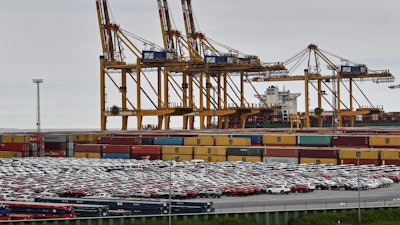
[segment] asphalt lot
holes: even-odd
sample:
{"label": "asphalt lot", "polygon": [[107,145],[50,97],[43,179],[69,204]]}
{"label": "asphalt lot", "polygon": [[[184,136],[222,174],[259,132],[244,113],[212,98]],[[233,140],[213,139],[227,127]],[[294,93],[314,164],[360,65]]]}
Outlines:
{"label": "asphalt lot", "polygon": [[[323,190],[315,190],[314,192],[304,193],[291,193],[287,195],[283,194],[270,194],[254,195],[243,197],[229,197],[225,196],[218,199],[212,199],[216,212],[240,212],[261,211],[300,210],[309,209],[358,208],[358,191]],[[394,183],[389,187],[377,189],[364,190],[360,191],[360,208],[375,207],[383,207],[400,206],[400,183]]]}

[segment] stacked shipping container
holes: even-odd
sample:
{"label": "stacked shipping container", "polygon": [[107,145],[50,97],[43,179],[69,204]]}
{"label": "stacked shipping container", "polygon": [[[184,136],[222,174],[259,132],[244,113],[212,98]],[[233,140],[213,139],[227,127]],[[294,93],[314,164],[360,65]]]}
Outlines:
{"label": "stacked shipping container", "polygon": [[361,151],[360,164],[373,164],[377,165],[400,164],[400,131],[390,133],[386,130],[384,134],[369,134],[365,130],[361,136],[352,130],[340,134],[336,133],[331,135],[327,132],[320,132],[324,134],[314,134],[318,131],[311,131],[304,133],[296,134],[277,132],[267,133],[248,133],[241,131],[226,131],[219,133],[181,133],[177,132],[149,133],[138,132],[116,133],[60,133],[26,134],[10,134],[1,136],[0,157],[15,157],[38,156],[65,157],[96,158],[147,159],[154,160],[158,159],[183,161],[182,160],[202,159],[207,162],[237,161],[256,162],[314,163],[329,164],[343,164],[350,163],[354,165],[357,161],[356,152]]}

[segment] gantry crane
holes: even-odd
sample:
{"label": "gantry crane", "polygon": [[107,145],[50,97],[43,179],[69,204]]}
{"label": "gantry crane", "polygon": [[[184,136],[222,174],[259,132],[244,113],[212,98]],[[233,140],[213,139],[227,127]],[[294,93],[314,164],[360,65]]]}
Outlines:
{"label": "gantry crane", "polygon": [[[243,83],[241,78],[240,87],[240,104],[236,103],[228,93],[228,88],[235,85],[230,79],[228,74],[242,74],[248,72],[258,72],[284,69],[283,64],[263,64],[255,57],[226,56],[219,52],[210,44],[209,39],[202,38],[200,33],[196,32],[194,28],[193,17],[185,39],[178,31],[173,29],[169,20],[169,13],[167,0],[157,0],[164,44],[163,48],[125,30],[111,20],[107,0],[96,0],[97,13],[98,17],[103,54],[100,58],[101,130],[107,130],[107,117],[122,117],[122,130],[126,130],[128,126],[128,117],[137,117],[137,129],[143,129],[143,116],[158,117],[157,129],[170,129],[170,116],[183,116],[183,129],[194,129],[194,116],[200,116],[200,129],[206,128],[203,117],[207,117],[207,125],[212,115],[223,116],[239,113],[243,116],[258,109],[247,108],[245,104]],[[106,92],[106,78],[109,78],[111,84],[121,96],[121,103],[107,107],[109,96]],[[137,60],[133,63],[126,63],[125,53],[132,53]],[[176,95],[181,102],[172,103],[169,95]],[[136,41],[151,47],[141,51]],[[216,55],[205,56],[204,48],[205,46]],[[149,101],[145,107],[153,106],[151,109],[143,109],[143,97]],[[194,98],[197,87],[200,103],[196,105]],[[148,78],[148,73],[157,73],[157,79]],[[191,16],[191,6],[184,9],[184,14],[189,11]],[[214,90],[218,97],[211,97],[211,90]],[[232,102],[235,107],[229,107],[228,98]],[[133,90],[133,96],[128,94],[128,88]],[[218,83],[215,89],[211,82]],[[177,80],[181,78],[181,86]],[[218,127],[222,127],[221,119]],[[143,82],[147,82],[147,87],[144,86]],[[119,76],[121,81],[116,81]],[[211,104],[215,106],[211,110]]]}
{"label": "gantry crane", "polygon": [[[284,64],[289,70],[288,74],[281,74],[272,73],[261,76],[249,78],[249,82],[263,82],[286,81],[304,81],[305,102],[304,127],[309,128],[311,125],[310,121],[311,116],[318,116],[318,126],[322,126],[324,111],[322,107],[322,98],[329,105],[337,118],[337,126],[343,126],[342,119],[345,116],[351,117],[350,126],[354,126],[354,117],[357,115],[362,115],[378,113],[383,108],[373,106],[364,93],[360,90],[368,102],[368,106],[362,106],[354,96],[353,91],[353,85],[357,87],[356,81],[365,80],[371,80],[376,83],[389,82],[393,82],[395,77],[387,70],[369,70],[366,65],[353,63],[346,59],[337,56],[319,48],[314,44],[310,44],[308,47],[286,61]],[[310,86],[317,91],[317,99],[318,105],[314,110],[314,112],[310,112]],[[290,72],[301,65],[301,61],[307,60],[307,64],[303,75],[289,75]],[[328,70],[332,70],[332,75],[321,75],[322,63],[326,64]],[[341,60],[342,65],[335,64],[331,59],[327,57],[327,53]],[[331,93],[333,100],[331,101],[324,96],[328,93],[322,89],[323,85]],[[342,97],[342,89],[343,87],[349,96],[347,104]],[[327,85],[327,82],[333,82],[332,88]],[[354,108],[354,102],[358,104],[358,108]],[[347,87],[344,82],[348,81]]]}
{"label": "gantry crane", "polygon": [[[217,42],[207,37],[196,29],[192,8],[191,0],[181,0],[184,21],[187,40],[189,51],[190,61],[195,62],[203,61],[205,64],[205,70],[196,75],[190,74],[188,79],[199,78],[194,80],[200,90],[199,107],[197,114],[200,118],[200,126],[203,126],[205,121],[208,126],[211,122],[213,115],[218,118],[217,126],[221,129],[224,123],[224,128],[229,127],[229,116],[236,115],[241,117],[241,127],[245,127],[246,117],[251,114],[271,112],[274,110],[266,107],[262,108],[249,104],[245,98],[245,92],[243,79],[245,73],[252,72],[262,72],[274,70],[284,70],[285,68],[280,63],[271,64],[261,63],[258,57],[244,54],[237,50]],[[232,76],[240,76],[239,83],[233,82]],[[225,51],[219,50],[216,46],[223,47]],[[232,106],[227,105],[229,101],[232,101]],[[239,102],[235,102],[234,98],[237,98]],[[194,81],[191,79],[188,86]],[[228,89],[232,90],[231,95]]]}

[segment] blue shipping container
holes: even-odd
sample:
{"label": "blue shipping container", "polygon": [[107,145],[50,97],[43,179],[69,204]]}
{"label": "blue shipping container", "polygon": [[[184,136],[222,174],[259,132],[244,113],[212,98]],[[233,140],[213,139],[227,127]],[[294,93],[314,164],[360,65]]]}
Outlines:
{"label": "blue shipping container", "polygon": [[183,145],[184,141],[182,137],[156,137],[158,138],[154,138],[154,145]]}
{"label": "blue shipping container", "polygon": [[102,156],[102,158],[115,159],[130,159],[130,154],[124,153],[103,153]]}

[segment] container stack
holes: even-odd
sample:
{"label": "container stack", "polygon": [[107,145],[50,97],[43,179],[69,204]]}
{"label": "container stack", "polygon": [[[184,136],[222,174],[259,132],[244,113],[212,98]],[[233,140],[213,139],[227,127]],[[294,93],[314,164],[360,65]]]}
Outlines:
{"label": "container stack", "polygon": [[72,157],[73,155],[73,139],[72,135],[66,134],[45,134],[44,136],[45,156],[48,157],[68,157],[66,156]]}
{"label": "container stack", "polygon": [[29,155],[30,149],[29,140],[29,136],[23,135],[3,135],[2,137],[1,135],[0,152],[0,158],[24,157],[30,156]]}
{"label": "container stack", "polygon": [[338,163],[339,149],[335,148],[325,147],[304,147],[300,149],[299,153],[300,157],[300,163],[323,164],[330,164],[337,165]]}
{"label": "container stack", "polygon": [[103,145],[102,148],[102,158],[115,159],[130,159],[131,157],[130,152],[131,154],[131,146],[127,145],[119,145],[113,144],[115,145]]}
{"label": "container stack", "polygon": [[263,148],[257,147],[228,147],[227,150],[227,161],[234,161],[253,162],[262,162]]}
{"label": "container stack", "polygon": [[162,160],[167,161],[169,160],[182,161],[184,160],[189,161],[193,159],[193,149],[195,149],[191,146],[162,146],[161,153],[162,151]]}
{"label": "container stack", "polygon": [[77,158],[101,158],[102,156],[102,151],[103,145],[99,144],[75,144],[74,147],[74,157]]}
{"label": "container stack", "polygon": [[194,147],[194,154],[193,158],[196,159],[201,159],[205,161],[206,162],[225,162],[226,160],[226,154],[227,150],[226,147],[220,146],[198,146]]}

